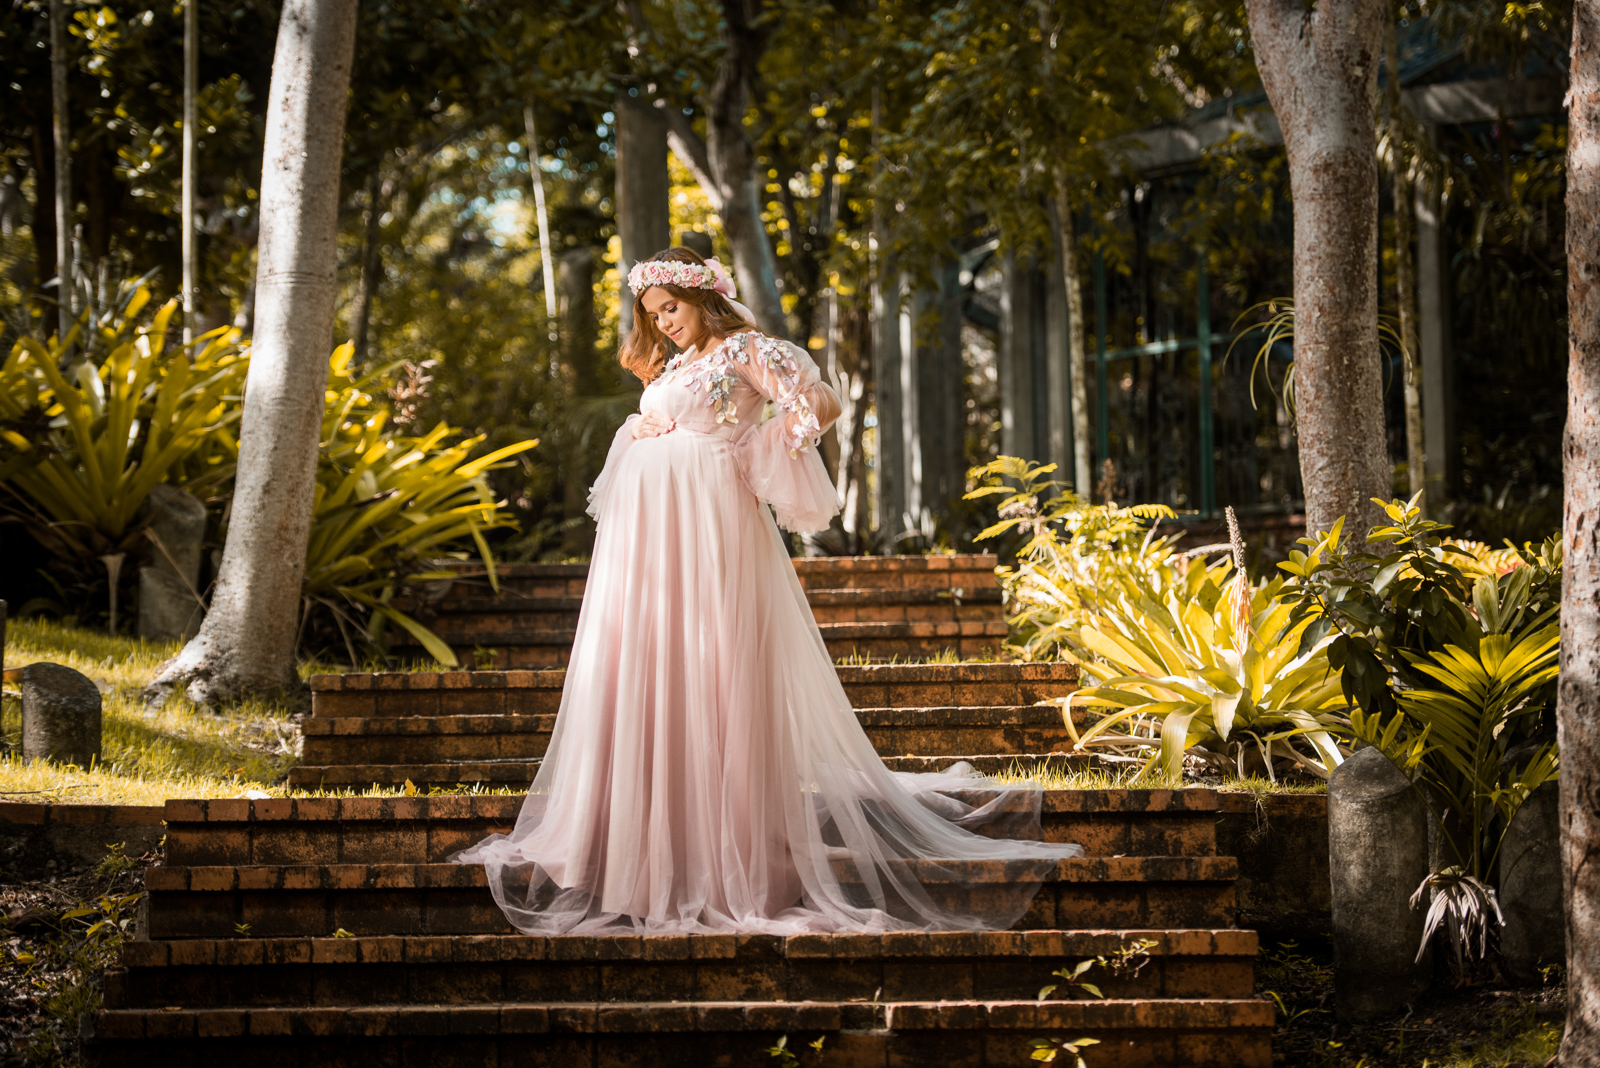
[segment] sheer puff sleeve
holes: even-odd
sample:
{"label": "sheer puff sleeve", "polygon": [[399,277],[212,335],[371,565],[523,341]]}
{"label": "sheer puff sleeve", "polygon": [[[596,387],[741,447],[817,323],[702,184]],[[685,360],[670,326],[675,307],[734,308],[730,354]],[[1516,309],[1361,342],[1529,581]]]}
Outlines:
{"label": "sheer puff sleeve", "polygon": [[807,352],[794,344],[760,334],[747,334],[739,353],[732,362],[738,374],[761,395],[771,400],[779,413],[745,434],[736,444],[736,461],[746,485],[761,500],[773,506],[779,526],[800,534],[823,530],[840,510],[836,490],[815,447],[821,435],[838,417],[842,408],[835,392],[821,380],[820,371]]}
{"label": "sheer puff sleeve", "polygon": [[608,486],[616,466],[625,452],[634,444],[633,430],[636,423],[643,417],[637,413],[629,416],[618,430],[610,447],[604,467],[589,490],[587,513],[598,522],[604,509]]}

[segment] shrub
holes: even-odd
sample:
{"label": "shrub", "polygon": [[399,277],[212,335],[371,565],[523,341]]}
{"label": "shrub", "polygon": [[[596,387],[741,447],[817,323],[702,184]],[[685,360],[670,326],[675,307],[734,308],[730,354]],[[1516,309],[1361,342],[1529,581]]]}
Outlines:
{"label": "shrub", "polygon": [[230,479],[247,359],[240,353],[238,331],[224,328],[205,335],[188,348],[167,343],[168,324],[178,305],[170,300],[147,319],[140,317],[151,296],[141,284],[98,324],[83,323],[69,335],[68,346],[75,344],[80,331],[93,325],[102,362],[80,361],[63,373],[61,344],[27,337],[17,340],[0,371],[0,508],[11,522],[20,522],[54,559],[58,582],[85,591],[99,582],[103,558],[145,551],[145,502],[154,487],[166,481],[189,487]]}

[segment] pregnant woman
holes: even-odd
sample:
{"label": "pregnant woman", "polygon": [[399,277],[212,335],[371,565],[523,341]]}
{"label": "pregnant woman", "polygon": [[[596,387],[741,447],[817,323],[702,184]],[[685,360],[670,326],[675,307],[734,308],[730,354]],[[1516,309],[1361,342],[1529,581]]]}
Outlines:
{"label": "pregnant woman", "polygon": [[454,858],[484,865],[497,902],[517,929],[538,934],[605,931],[770,933],[1005,928],[1015,923],[1061,857],[1080,855],[1080,847],[977,834],[979,827],[1037,838],[1038,790],[1005,790],[964,767],[934,775],[893,774],[878,759],[843,690],[778,531],[816,532],[838,511],[834,490],[814,446],[841,408],[804,349],[758,332],[718,263],[675,247],[633,267],[634,331],[622,349],[621,363],[646,383],[639,410],[618,433],[589,498],[598,536],[551,744],[511,834],[493,836]]}

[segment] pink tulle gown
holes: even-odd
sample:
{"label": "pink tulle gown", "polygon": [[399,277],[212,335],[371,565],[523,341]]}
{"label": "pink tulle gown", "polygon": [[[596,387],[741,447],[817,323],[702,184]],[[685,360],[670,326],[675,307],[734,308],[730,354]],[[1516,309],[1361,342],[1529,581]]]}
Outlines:
{"label": "pink tulle gown", "polygon": [[[1038,791],[1003,790],[964,767],[934,776],[891,773],[878,758],[844,693],[777,529],[822,530],[839,507],[813,442],[838,415],[839,402],[803,349],[753,332],[737,334],[703,356],[690,349],[643,392],[640,408],[670,416],[676,427],[661,436],[633,439],[633,415],[618,433],[590,498],[598,533],[560,708],[550,745],[511,835],[495,835],[453,859],[483,864],[497,902],[517,929],[538,934],[603,931],[768,933],[1003,928],[1013,925],[1061,857],[1080,855],[1080,847],[1037,841]],[[969,828],[1000,823],[1011,838],[986,837]],[[769,399],[776,414],[761,422]]]}

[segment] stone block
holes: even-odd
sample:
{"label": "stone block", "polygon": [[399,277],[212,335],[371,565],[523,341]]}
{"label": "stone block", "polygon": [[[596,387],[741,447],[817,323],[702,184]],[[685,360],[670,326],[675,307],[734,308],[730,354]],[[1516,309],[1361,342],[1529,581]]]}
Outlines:
{"label": "stone block", "polygon": [[102,732],[102,698],[94,682],[74,669],[41,661],[22,669],[22,757],[25,762],[38,759],[88,768],[100,760]]}
{"label": "stone block", "polygon": [[1328,814],[1336,1000],[1339,1017],[1354,1022],[1383,1018],[1413,1001],[1428,988],[1432,968],[1427,953],[1417,962],[1424,924],[1424,911],[1411,909],[1409,899],[1428,873],[1428,820],[1426,806],[1406,777],[1376,747],[1360,750],[1335,771],[1329,783]]}

